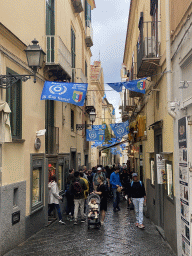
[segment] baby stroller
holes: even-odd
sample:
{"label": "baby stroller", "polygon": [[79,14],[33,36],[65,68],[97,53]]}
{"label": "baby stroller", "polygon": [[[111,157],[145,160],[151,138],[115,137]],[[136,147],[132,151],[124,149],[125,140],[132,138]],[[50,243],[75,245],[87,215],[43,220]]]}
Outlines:
{"label": "baby stroller", "polygon": [[92,226],[96,228],[99,228],[101,224],[100,221],[100,196],[96,194],[92,193],[94,194],[90,194],[87,199],[87,217],[88,229]]}

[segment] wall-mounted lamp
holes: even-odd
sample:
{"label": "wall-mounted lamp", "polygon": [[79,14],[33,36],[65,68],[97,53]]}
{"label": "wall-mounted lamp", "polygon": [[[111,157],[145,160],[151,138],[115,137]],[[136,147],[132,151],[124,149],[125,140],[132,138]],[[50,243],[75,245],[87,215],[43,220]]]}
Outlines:
{"label": "wall-mounted lamp", "polygon": [[44,59],[45,52],[42,49],[38,44],[38,42],[35,38],[32,42],[33,44],[28,46],[26,50],[25,50],[28,63],[28,66],[32,69],[34,74],[32,75],[20,75],[16,74],[0,75],[0,88],[6,89],[10,87],[19,80],[21,80],[24,82],[25,82],[33,76],[34,76],[34,83],[36,83],[36,74],[38,69],[42,67]]}

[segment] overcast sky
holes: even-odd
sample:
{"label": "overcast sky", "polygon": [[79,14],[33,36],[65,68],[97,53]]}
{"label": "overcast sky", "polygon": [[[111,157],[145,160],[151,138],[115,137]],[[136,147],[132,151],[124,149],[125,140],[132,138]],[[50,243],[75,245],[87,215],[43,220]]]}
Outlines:
{"label": "overcast sky", "polygon": [[[95,0],[96,8],[92,12],[93,39],[94,44],[91,50],[93,55],[92,58],[92,63],[100,59],[103,68],[104,74],[104,83],[117,82],[121,82],[120,72],[123,59],[125,43],[129,10],[130,0]],[[112,91],[106,91],[106,95],[109,102],[115,107],[116,117],[120,117],[119,111],[120,97],[119,93]],[[105,90],[112,90],[109,86],[105,84]],[[116,120],[120,122],[120,119]]]}

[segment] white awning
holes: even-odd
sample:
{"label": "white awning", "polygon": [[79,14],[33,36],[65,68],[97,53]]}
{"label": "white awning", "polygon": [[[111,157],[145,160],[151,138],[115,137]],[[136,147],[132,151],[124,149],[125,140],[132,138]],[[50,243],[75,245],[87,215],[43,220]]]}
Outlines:
{"label": "white awning", "polygon": [[0,143],[8,142],[12,142],[11,129],[10,124],[10,120],[9,115],[11,112],[10,108],[7,102],[0,100]]}

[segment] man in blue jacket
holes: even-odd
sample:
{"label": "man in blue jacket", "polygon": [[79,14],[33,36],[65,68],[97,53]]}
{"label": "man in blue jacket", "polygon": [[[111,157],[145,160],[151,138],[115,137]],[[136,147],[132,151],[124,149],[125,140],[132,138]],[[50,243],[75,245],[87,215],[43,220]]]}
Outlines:
{"label": "man in blue jacket", "polygon": [[120,198],[120,192],[118,192],[118,188],[119,186],[120,190],[122,189],[122,185],[120,181],[120,177],[119,172],[120,171],[119,167],[116,167],[114,172],[111,174],[110,179],[110,183],[112,187],[113,195],[113,211],[115,212],[120,210],[119,206]]}

